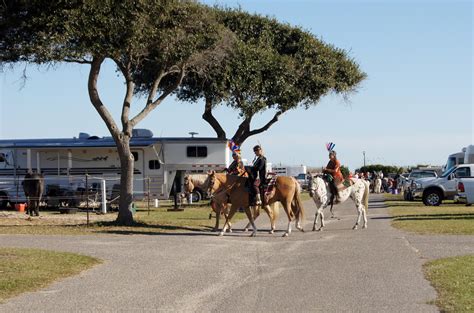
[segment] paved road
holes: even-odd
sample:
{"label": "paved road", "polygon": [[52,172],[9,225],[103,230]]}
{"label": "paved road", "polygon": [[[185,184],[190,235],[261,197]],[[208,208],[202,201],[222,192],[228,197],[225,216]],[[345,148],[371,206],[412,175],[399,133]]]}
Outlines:
{"label": "paved road", "polygon": [[[427,303],[435,299],[436,292],[423,277],[421,266],[427,259],[453,255],[474,253],[474,236],[420,236],[408,235],[390,227],[387,213],[379,197],[374,195],[369,212],[369,229],[352,231],[356,211],[351,203],[339,205],[336,209],[338,219],[330,220],[324,232],[293,232],[289,238],[280,238],[282,232],[270,235],[262,230],[256,238],[248,238],[246,233],[236,232],[223,238],[210,234],[197,233],[162,235],[42,236],[0,235],[0,246],[33,247],[82,253],[104,259],[105,263],[77,276],[65,279],[37,292],[22,295],[0,305],[0,312],[219,312],[359,312],[437,312],[436,307]],[[305,201],[307,213],[305,228],[310,231],[314,212],[314,203]],[[258,223],[268,230],[267,217],[261,217]],[[284,222],[278,228],[284,230]]]}

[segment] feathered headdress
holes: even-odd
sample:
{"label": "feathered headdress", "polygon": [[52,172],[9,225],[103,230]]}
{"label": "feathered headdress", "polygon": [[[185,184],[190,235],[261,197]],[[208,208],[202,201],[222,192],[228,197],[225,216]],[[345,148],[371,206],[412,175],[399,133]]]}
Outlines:
{"label": "feathered headdress", "polygon": [[326,144],[326,148],[329,152],[334,150],[335,144],[331,142],[327,143]]}
{"label": "feathered headdress", "polygon": [[233,140],[230,140],[228,144],[229,149],[234,153],[240,154],[240,146],[236,144]]}

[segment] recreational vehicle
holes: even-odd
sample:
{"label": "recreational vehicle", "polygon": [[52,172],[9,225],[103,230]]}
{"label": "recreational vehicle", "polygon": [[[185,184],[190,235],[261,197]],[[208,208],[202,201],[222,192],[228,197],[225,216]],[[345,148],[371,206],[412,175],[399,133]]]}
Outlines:
{"label": "recreational vehicle", "polygon": [[446,165],[444,167],[444,171],[447,171],[457,165],[464,164],[470,164],[474,163],[474,145],[470,145],[468,146],[463,148],[460,152],[454,153],[449,155],[448,158]]}
{"label": "recreational vehicle", "polygon": [[[25,202],[22,185],[23,178],[28,171],[44,173],[46,199],[60,201],[57,197],[67,197],[85,189],[85,184],[97,191],[106,181],[107,199],[118,196],[120,173],[120,162],[113,137],[102,137],[92,136],[81,132],[78,137],[66,139],[34,139],[0,140],[0,208],[5,206],[9,203]],[[227,140],[212,138],[155,138],[150,130],[143,129],[135,129],[130,144],[134,159],[134,199],[144,198],[148,193],[151,199],[168,199],[174,187],[178,193],[182,185],[185,173],[197,173],[212,170],[222,170],[230,164],[230,153]]]}

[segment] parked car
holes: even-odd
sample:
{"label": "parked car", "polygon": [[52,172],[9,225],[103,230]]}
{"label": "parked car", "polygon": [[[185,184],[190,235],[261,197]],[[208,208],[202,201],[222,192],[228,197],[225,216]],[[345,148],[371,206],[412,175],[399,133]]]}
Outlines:
{"label": "parked car", "polygon": [[412,197],[413,187],[414,187],[413,182],[418,179],[423,178],[436,178],[438,177],[437,170],[424,169],[422,170],[414,170],[410,172],[404,181],[401,186],[401,192],[403,193],[404,199],[409,201],[413,201],[415,199]]}
{"label": "parked car", "polygon": [[412,198],[422,198],[424,204],[428,206],[437,206],[441,204],[444,199],[452,200],[457,193],[457,185],[459,178],[471,177],[471,173],[474,173],[474,164],[463,164],[454,167],[447,171],[437,178],[421,178],[412,182]]}
{"label": "parked car", "polygon": [[308,189],[309,179],[309,175],[307,174],[302,173],[295,177],[299,184],[300,184],[301,188],[305,190]]}

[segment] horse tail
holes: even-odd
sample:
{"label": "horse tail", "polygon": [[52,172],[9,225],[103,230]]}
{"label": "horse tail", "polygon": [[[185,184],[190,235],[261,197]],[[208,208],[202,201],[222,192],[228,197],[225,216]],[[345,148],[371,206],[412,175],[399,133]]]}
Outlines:
{"label": "horse tail", "polygon": [[294,197],[296,208],[297,208],[297,212],[295,212],[295,216],[297,216],[300,222],[303,221],[304,217],[304,207],[303,207],[300,194],[301,194],[301,188],[299,183],[295,180],[294,179],[295,185],[295,193]]}
{"label": "horse tail", "polygon": [[366,214],[368,214],[369,197],[370,187],[370,183],[363,180],[363,182],[365,186],[364,190],[363,201],[365,208]]}

